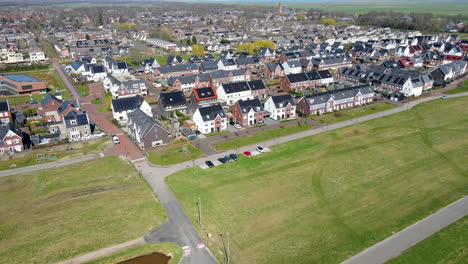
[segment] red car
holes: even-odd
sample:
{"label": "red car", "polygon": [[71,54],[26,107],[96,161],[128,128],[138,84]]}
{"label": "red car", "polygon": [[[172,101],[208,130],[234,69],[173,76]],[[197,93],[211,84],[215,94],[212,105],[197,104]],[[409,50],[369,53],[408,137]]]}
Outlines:
{"label": "red car", "polygon": [[249,157],[251,156],[251,152],[249,151],[245,151],[243,154]]}

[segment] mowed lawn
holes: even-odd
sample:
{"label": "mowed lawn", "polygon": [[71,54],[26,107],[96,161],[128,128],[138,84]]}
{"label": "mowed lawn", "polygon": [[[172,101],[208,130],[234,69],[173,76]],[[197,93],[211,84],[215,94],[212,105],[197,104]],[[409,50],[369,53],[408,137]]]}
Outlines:
{"label": "mowed lawn", "polygon": [[148,185],[131,164],[117,157],[106,157],[72,165],[30,173],[0,178],[0,258],[0,263],[52,263],[88,252],[131,240],[144,235],[165,221],[166,217],[164,210]]}
{"label": "mowed lawn", "polygon": [[[198,158],[202,153],[200,150],[191,144],[186,144],[178,146],[148,152],[148,159],[151,163],[161,165],[169,165],[178,163]],[[184,152],[183,149],[184,145],[188,152]]]}
{"label": "mowed lawn", "polygon": [[[243,157],[240,161],[205,170],[194,168],[183,170],[167,178],[167,182],[185,208],[187,214],[206,240],[207,244],[220,261],[224,258],[219,251],[224,252],[219,235],[207,239],[205,233],[217,234],[229,232],[231,239],[231,253],[233,263],[338,263],[352,256],[467,194],[468,166],[466,159],[468,155],[468,97],[434,101],[419,105],[411,110],[272,147],[272,152],[249,158]],[[202,201],[203,227],[198,228],[196,203],[199,196]]]}
{"label": "mowed lawn", "polygon": [[463,264],[467,262],[468,258],[468,216],[465,217],[447,227],[415,246],[399,257],[387,262],[387,264],[425,264],[429,263],[434,264],[444,264],[448,263],[453,264]]}
{"label": "mowed lawn", "polygon": [[321,116],[312,117],[315,121],[326,124],[330,124],[340,122],[351,119],[383,111],[394,108],[396,106],[386,103],[376,103],[355,108],[344,110],[339,111],[334,113],[331,113]]}
{"label": "mowed lawn", "polygon": [[219,150],[226,150],[233,149],[244,146],[283,136],[287,135],[301,132],[313,128],[308,124],[302,124],[300,125],[293,125],[284,127],[276,128],[258,132],[255,135],[243,137],[219,143],[214,145],[213,147]]}
{"label": "mowed lawn", "polygon": [[459,83],[457,87],[453,89],[449,90],[443,93],[448,94],[455,94],[464,92],[468,92],[468,80],[464,80],[466,81]]}

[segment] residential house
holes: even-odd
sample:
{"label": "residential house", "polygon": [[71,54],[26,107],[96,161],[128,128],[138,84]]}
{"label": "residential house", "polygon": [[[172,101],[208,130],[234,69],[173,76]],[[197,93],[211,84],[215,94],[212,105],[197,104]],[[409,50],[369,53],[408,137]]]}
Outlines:
{"label": "residential house", "polygon": [[180,76],[170,77],[167,82],[168,86],[172,88],[174,90],[187,92],[185,91],[191,91],[194,87],[198,88],[199,87],[205,87],[210,85],[210,77],[208,73],[203,73],[201,74],[192,75]]}
{"label": "residential house", "polygon": [[207,106],[198,108],[193,115],[192,119],[195,123],[197,130],[204,134],[212,133],[216,132],[220,132],[227,129],[227,120],[226,115],[221,105],[215,104],[216,105]]}
{"label": "residential house", "polygon": [[299,60],[289,60],[282,63],[282,66],[286,75],[290,74],[294,74],[301,73],[302,71],[302,66]]}
{"label": "residential house", "polygon": [[154,72],[154,76],[157,77],[164,79],[168,79],[173,76],[180,76],[193,74],[197,74],[201,71],[199,71],[199,66],[196,64],[191,63],[193,64],[180,64],[163,66],[156,68]]}
{"label": "residential house", "polygon": [[275,59],[276,55],[276,51],[268,48],[260,48],[258,52],[258,56],[262,57],[266,60],[271,60]]}
{"label": "residential house", "polygon": [[135,111],[128,113],[128,127],[130,136],[135,140],[138,146],[142,149],[146,149],[163,145],[169,144],[173,139],[173,137],[169,131],[163,126],[159,123],[154,120],[141,110],[137,108]]}
{"label": "residential house", "polygon": [[229,105],[233,105],[236,101],[240,100],[244,100],[251,99],[253,98],[251,89],[250,88],[247,82],[243,81],[245,82],[224,83],[220,84],[219,88],[217,90],[218,97]]}
{"label": "residential house", "polygon": [[63,135],[71,141],[78,140],[91,135],[91,131],[89,119],[87,113],[84,113],[72,111],[63,117],[63,125],[66,131],[61,131]]}
{"label": "residential house", "polygon": [[103,61],[103,63],[106,69],[109,74],[117,74],[128,73],[128,67],[126,62],[122,61],[115,60],[108,56],[106,56]]}
{"label": "residential house", "polygon": [[200,63],[200,71],[204,72],[217,71],[218,69],[218,64],[214,61],[208,60],[210,61],[204,61]]}
{"label": "residential house", "polygon": [[116,99],[112,100],[111,108],[113,113],[113,118],[120,122],[128,122],[128,114],[138,109],[139,109],[143,112],[150,117],[152,117],[152,111],[151,106],[147,103],[143,97],[138,95],[136,96]]}
{"label": "residential house", "polygon": [[214,88],[209,86],[208,87],[194,88],[193,87],[192,92],[190,96],[190,102],[192,103],[196,103],[200,105],[207,104],[211,104],[217,101],[218,97]]}
{"label": "residential house", "polygon": [[252,96],[258,98],[263,99],[261,98],[266,98],[268,94],[268,89],[263,80],[256,80],[252,81],[249,81],[247,82],[251,90]]}
{"label": "residential house", "polygon": [[87,80],[97,82],[102,81],[107,77],[107,73],[104,66],[100,65],[89,65],[90,73],[87,77]]}
{"label": "residential house", "polygon": [[226,71],[234,70],[238,68],[238,66],[235,60],[233,59],[221,59],[220,61],[219,59],[217,66],[218,64],[218,69]]}
{"label": "residential house", "polygon": [[184,112],[187,107],[187,102],[185,98],[184,93],[181,91],[173,91],[171,92],[165,93],[161,93],[158,102],[159,107],[164,110],[169,112],[172,111],[179,111]]}
{"label": "residential house", "polygon": [[284,120],[294,118],[296,117],[296,103],[293,98],[291,94],[286,94],[282,95],[272,96],[265,102],[264,110],[269,113],[271,118],[275,120]]}
{"label": "residential house", "polygon": [[174,65],[183,63],[183,58],[181,56],[177,56],[169,55],[167,60],[167,64],[170,65]]}
{"label": "residential house", "polygon": [[455,61],[448,64],[442,65],[430,73],[435,81],[446,81],[450,79],[452,79],[461,75],[465,73],[467,68],[467,61],[461,60],[457,61]]}
{"label": "residential house", "polygon": [[279,63],[272,63],[265,65],[263,68],[263,72],[264,76],[268,78],[273,79],[284,76],[284,71],[282,65]]}
{"label": "residential house", "polygon": [[128,97],[137,95],[146,96],[148,92],[146,81],[138,79],[134,76],[130,74],[126,73],[127,74],[114,74],[110,75],[104,79],[103,84],[105,90],[111,94],[113,99]]}
{"label": "residential house", "polygon": [[5,153],[9,153],[20,152],[24,150],[24,148],[22,140],[22,134],[20,130],[13,125],[13,123],[8,123],[5,125],[0,126],[0,154]]}
{"label": "residential house", "polygon": [[149,59],[145,59],[142,63],[141,61],[141,66],[143,67],[145,72],[148,73],[153,73],[156,68],[160,67],[160,65],[155,58],[147,58]]}
{"label": "residential house", "polygon": [[297,102],[297,110],[307,116],[311,115],[322,114],[361,105],[372,102],[375,94],[374,89],[369,86],[358,86],[347,88],[306,95]]}
{"label": "residential house", "polygon": [[243,127],[261,124],[265,123],[264,122],[264,109],[260,100],[258,98],[254,99],[241,101],[237,101],[234,105],[232,109],[232,113],[237,123]]}

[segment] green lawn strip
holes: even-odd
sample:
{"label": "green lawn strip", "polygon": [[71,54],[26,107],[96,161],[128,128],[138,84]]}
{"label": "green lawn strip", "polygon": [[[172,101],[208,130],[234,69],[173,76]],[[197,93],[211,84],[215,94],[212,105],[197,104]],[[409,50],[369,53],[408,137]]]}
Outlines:
{"label": "green lawn strip", "polygon": [[28,104],[31,100],[40,103],[45,95],[46,94],[34,94],[30,95],[14,96],[0,97],[0,100],[8,100],[9,104],[12,106]]}
{"label": "green lawn strip", "polygon": [[128,241],[143,236],[164,222],[166,218],[165,211],[154,195],[151,189],[132,164],[116,156],[112,156],[61,167],[6,177],[0,179],[0,233],[2,238],[0,242],[0,258],[3,263],[52,263]]}
{"label": "green lawn strip", "polygon": [[214,132],[206,134],[204,135],[207,137],[218,135],[230,132],[227,130],[223,130],[225,131],[215,132]]}
{"label": "green lawn strip", "polygon": [[214,147],[219,150],[226,150],[233,149],[244,146],[254,144],[254,143],[272,139],[274,138],[283,136],[300,132],[310,129],[312,126],[304,124],[302,125],[294,125],[262,131],[252,136],[243,137],[241,138],[227,141],[216,144]]}
{"label": "green lawn strip", "polygon": [[445,228],[411,248],[402,255],[386,263],[389,264],[415,264],[438,263],[443,264],[447,263],[454,264],[464,264],[468,258],[468,251],[467,247],[468,243],[468,216],[465,217]]}
{"label": "green lawn strip", "polygon": [[[466,183],[468,172],[466,161],[468,154],[468,139],[464,132],[468,131],[467,109],[468,97],[436,100],[415,106],[411,110],[270,147],[273,151],[253,157],[240,156],[239,161],[204,170],[197,167],[180,171],[165,179],[184,208],[189,218],[219,261],[223,261],[223,243],[218,234],[208,238],[206,234],[230,233],[232,261],[236,263],[339,263],[423,218],[467,194]],[[199,196],[202,202],[203,223],[201,228],[197,225],[198,216],[196,205]]]}
{"label": "green lawn strip", "polygon": [[312,119],[318,122],[326,124],[331,124],[363,116],[390,109],[394,108],[396,106],[386,103],[376,103],[378,104],[373,104],[345,110],[343,110],[333,113],[331,113],[321,116],[312,117]]}
{"label": "green lawn strip", "polygon": [[[67,146],[73,149],[65,150],[58,150],[56,151],[52,149],[41,149],[35,150],[33,145],[33,152],[23,152],[10,156],[8,160],[1,160],[0,165],[0,171],[9,169],[13,168],[17,168],[29,166],[61,160],[63,159],[74,158],[95,153],[97,153],[100,148],[105,146],[103,144],[110,140],[107,138],[103,138],[96,141],[77,143],[71,144]],[[41,161],[40,155],[45,156]]]}
{"label": "green lawn strip", "polygon": [[154,252],[158,252],[167,255],[172,255],[172,259],[168,262],[171,264],[177,264],[181,262],[183,252],[181,248],[177,245],[172,243],[164,242],[158,242],[154,243],[148,244],[142,246],[138,246],[118,253],[111,256],[100,259],[93,261],[87,262],[84,264],[103,264],[118,263],[127,260],[132,259],[136,257],[150,254]]}
{"label": "green lawn strip", "polygon": [[111,112],[113,110],[111,109],[112,95],[110,93],[106,93],[105,96],[105,105],[101,107],[98,108],[97,111],[103,113]]}
{"label": "green lawn strip", "polygon": [[[191,144],[184,144],[184,145],[153,151],[148,152],[148,159],[151,163],[161,165],[169,165],[178,163],[190,160],[195,159],[201,156],[202,152]],[[184,153],[182,150],[185,145],[190,153]]]}
{"label": "green lawn strip", "polygon": [[103,98],[99,97],[94,99],[90,102],[93,104],[101,105],[103,102],[102,103],[102,99]]}
{"label": "green lawn strip", "polygon": [[443,92],[446,94],[455,94],[464,92],[468,92],[468,80],[463,81],[465,82],[458,84],[462,86],[457,86],[456,88]]}
{"label": "green lawn strip", "polygon": [[127,57],[120,57],[115,59],[118,60],[125,61],[129,66],[136,67],[140,67],[140,62],[135,61]]}
{"label": "green lawn strip", "polygon": [[76,85],[76,87],[80,95],[84,97],[89,96],[89,84],[82,84],[80,85]]}

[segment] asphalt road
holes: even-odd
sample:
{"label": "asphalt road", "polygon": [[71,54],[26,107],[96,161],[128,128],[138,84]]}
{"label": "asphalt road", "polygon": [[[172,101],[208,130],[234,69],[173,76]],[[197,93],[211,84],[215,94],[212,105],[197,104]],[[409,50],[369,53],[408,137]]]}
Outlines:
{"label": "asphalt road", "polygon": [[391,236],[345,261],[341,264],[382,264],[400,255],[405,251],[445,227],[465,216],[468,212],[468,196],[466,196],[457,201],[416,223]]}

